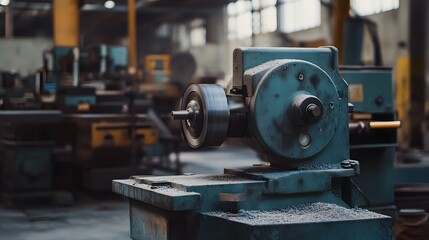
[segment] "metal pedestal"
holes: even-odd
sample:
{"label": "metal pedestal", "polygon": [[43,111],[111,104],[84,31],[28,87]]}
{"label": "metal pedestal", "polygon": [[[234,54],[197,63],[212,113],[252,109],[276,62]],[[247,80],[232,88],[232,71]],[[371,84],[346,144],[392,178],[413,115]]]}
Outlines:
{"label": "metal pedestal", "polygon": [[348,178],[359,172],[359,165],[346,168],[333,164],[288,171],[262,166],[240,169],[226,169],[224,175],[200,175],[153,177],[137,176],[130,179],[113,181],[113,191],[130,198],[130,212],[131,238],[140,240],[153,239],[235,239],[360,239],[391,239],[391,221],[389,217],[358,208],[350,208],[349,205],[355,206],[362,200],[354,190],[350,186]]}

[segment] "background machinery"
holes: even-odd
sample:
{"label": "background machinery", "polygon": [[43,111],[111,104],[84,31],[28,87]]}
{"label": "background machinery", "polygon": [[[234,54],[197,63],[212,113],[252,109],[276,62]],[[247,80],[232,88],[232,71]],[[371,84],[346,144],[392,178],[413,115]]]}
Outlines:
{"label": "background machinery", "polygon": [[385,67],[375,67],[345,66],[340,69],[341,75],[349,85],[349,100],[354,106],[354,111],[350,115],[350,152],[351,158],[358,160],[360,163],[362,174],[352,179],[364,193],[370,203],[368,207],[372,210],[393,216],[395,216],[396,208],[394,205],[394,163],[396,158],[397,136],[397,129],[401,126],[401,122],[396,119],[396,114],[394,100],[392,78],[392,69]]}

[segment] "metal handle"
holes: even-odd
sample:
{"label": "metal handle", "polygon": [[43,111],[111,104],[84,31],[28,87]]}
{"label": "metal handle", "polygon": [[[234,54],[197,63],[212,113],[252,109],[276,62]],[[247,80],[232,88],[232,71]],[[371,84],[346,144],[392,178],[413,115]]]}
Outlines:
{"label": "metal handle", "polygon": [[401,127],[401,122],[399,121],[372,121],[366,122],[361,121],[357,122],[349,123],[349,130],[352,131],[361,131],[365,129],[396,129]]}
{"label": "metal handle", "polygon": [[370,122],[369,125],[371,129],[378,129],[395,128],[400,128],[401,126],[401,122],[399,121],[373,121],[375,122]]}

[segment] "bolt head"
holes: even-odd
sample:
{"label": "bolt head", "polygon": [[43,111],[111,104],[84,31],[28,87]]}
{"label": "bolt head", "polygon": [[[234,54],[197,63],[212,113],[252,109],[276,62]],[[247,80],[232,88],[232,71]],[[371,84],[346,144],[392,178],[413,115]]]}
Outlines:
{"label": "bolt head", "polygon": [[311,143],[311,139],[310,135],[309,135],[305,133],[301,133],[298,137],[298,141],[301,147],[304,148],[308,148]]}
{"label": "bolt head", "polygon": [[309,104],[307,108],[307,114],[308,114],[313,117],[319,117],[322,113],[321,109],[315,104],[311,103],[313,104]]}
{"label": "bolt head", "polygon": [[344,160],[340,162],[341,166],[341,167],[346,168],[351,168],[352,167],[351,162],[350,160]]}

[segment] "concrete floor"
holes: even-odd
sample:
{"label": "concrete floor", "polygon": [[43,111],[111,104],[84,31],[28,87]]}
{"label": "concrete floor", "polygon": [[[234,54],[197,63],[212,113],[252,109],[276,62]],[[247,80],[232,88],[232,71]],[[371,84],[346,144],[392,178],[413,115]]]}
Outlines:
{"label": "concrete floor", "polygon": [[[68,207],[38,206],[26,206],[13,209],[9,209],[0,204],[0,239],[17,240],[56,240],[60,239],[65,240],[71,239],[76,240],[92,240],[101,239],[105,240],[114,239],[129,239],[129,224],[128,203],[126,199],[107,197],[109,198],[91,197],[82,194],[78,196],[75,205]],[[230,168],[248,166],[260,162],[253,151],[243,147],[231,144],[226,144],[219,149],[212,149],[205,151],[196,151],[182,153],[181,158],[184,165],[184,173],[221,173],[224,168]]]}

